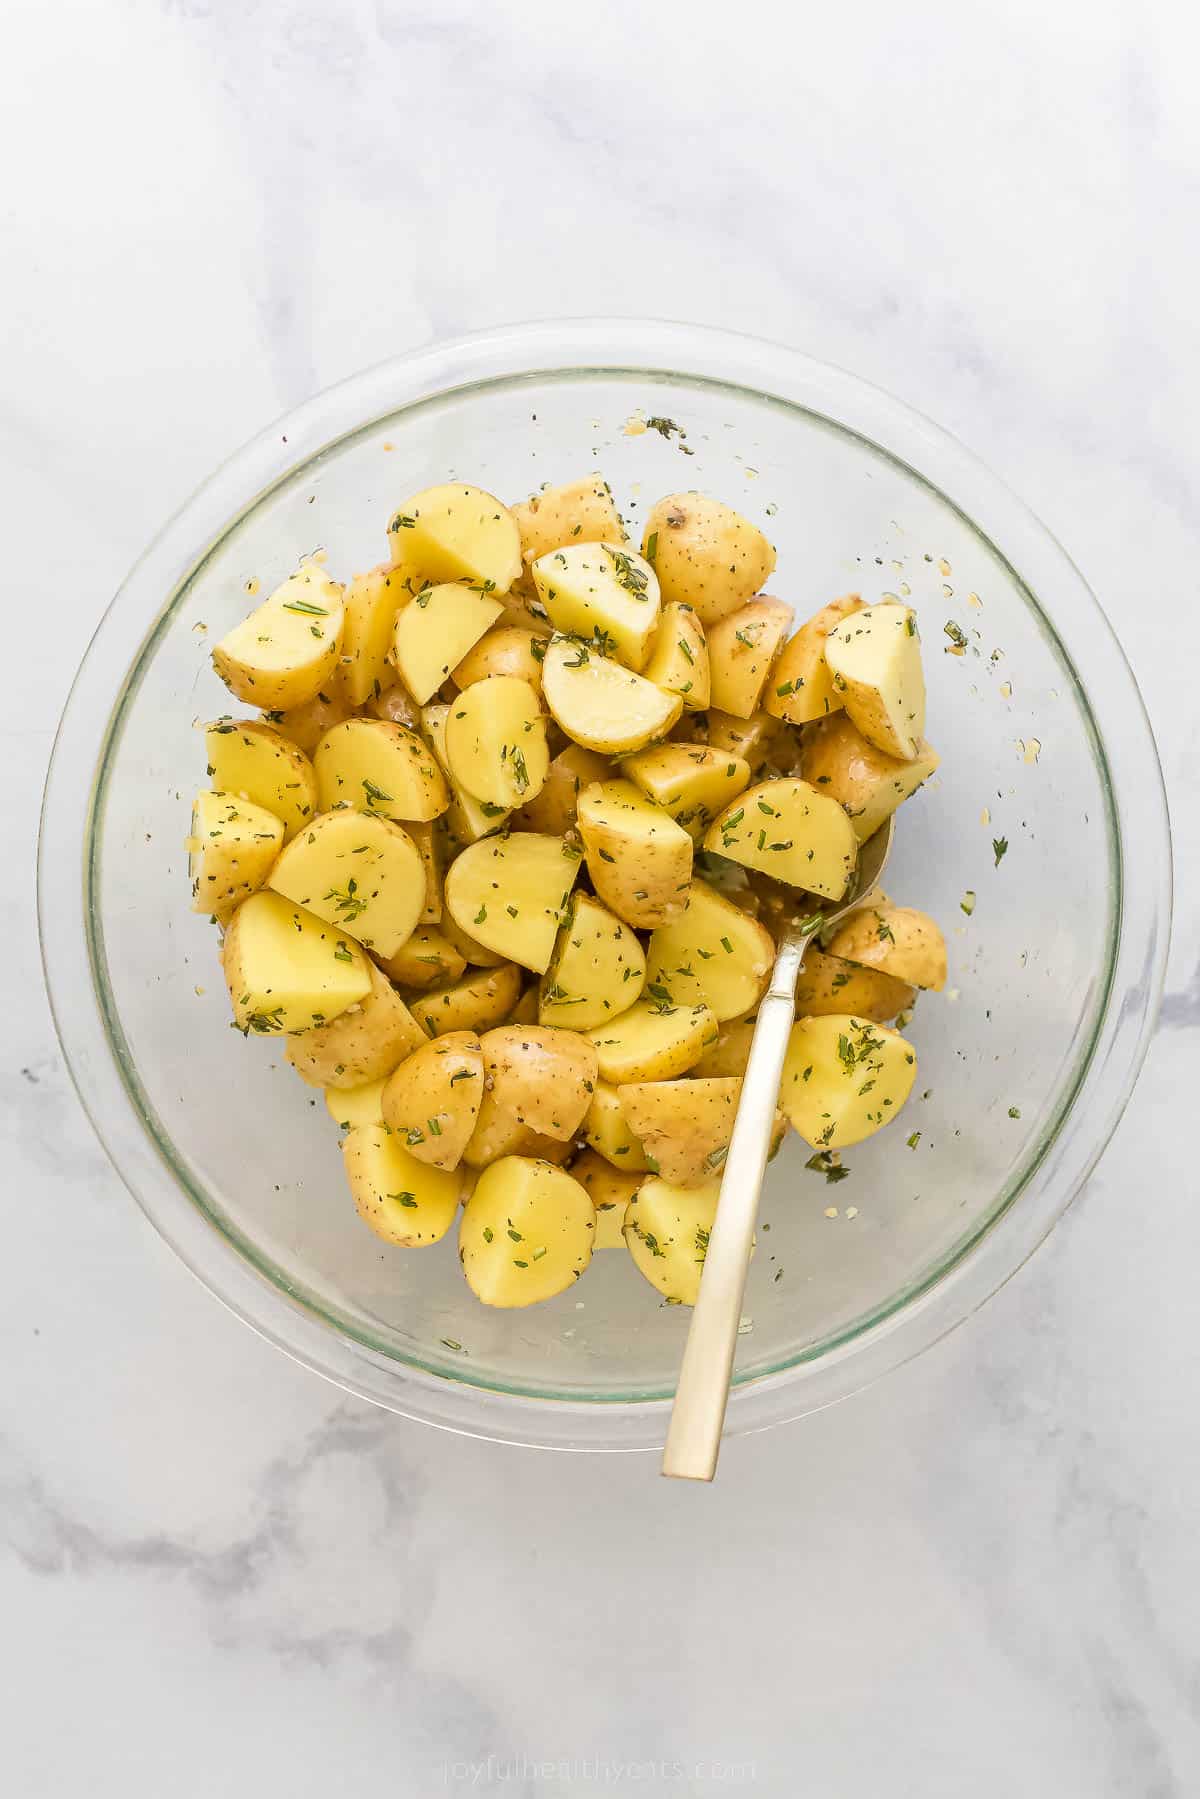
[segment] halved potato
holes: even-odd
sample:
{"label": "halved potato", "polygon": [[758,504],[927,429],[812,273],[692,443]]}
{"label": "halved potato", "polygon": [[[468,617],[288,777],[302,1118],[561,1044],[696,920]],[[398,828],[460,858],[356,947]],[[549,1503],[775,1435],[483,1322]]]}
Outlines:
{"label": "halved potato", "polygon": [[197,794],[193,803],[190,835],[187,842],[193,911],[225,921],[242,902],[265,883],[284,841],[284,825],[275,814],[234,794],[203,791]]}
{"label": "halved potato", "polygon": [[342,1145],[344,1163],[350,1188],[359,1217],[385,1242],[402,1247],[423,1247],[438,1241],[446,1234],[457,1212],[461,1187],[460,1175],[422,1164],[395,1134],[379,1123],[351,1127]]}
{"label": "halved potato", "polygon": [[692,881],[687,908],[681,916],[652,932],[647,954],[647,992],[680,1005],[707,1004],[719,1024],[755,1011],[769,983],[777,949],[768,930],[702,880]]}
{"label": "halved potato", "polygon": [[351,1088],[327,1088],[325,1095],[327,1109],[335,1122],[345,1130],[357,1125],[383,1123],[382,1096],[386,1081],[386,1076]]}
{"label": "halved potato", "polygon": [[727,615],[708,629],[712,705],[732,716],[748,721],[757,711],[768,687],[772,670],[792,620],[792,608],[765,594]]}
{"label": "halved potato", "polygon": [[906,762],[885,753],[869,742],[842,711],[807,732],[801,750],[800,773],[806,781],[838,802],[849,817],[859,843],[865,842],[939,767],[939,757],[925,739],[917,744],[914,758]]}
{"label": "halved potato", "polygon": [[501,966],[510,959],[486,947],[469,933],[461,929],[447,909],[440,927],[453,947],[465,960],[472,967],[488,968]]}
{"label": "halved potato", "polygon": [[608,759],[577,744],[569,743],[550,760],[546,780],[539,793],[525,803],[513,822],[519,827],[544,834],[561,836],[576,826],[578,795],[582,787],[606,778],[609,768]]}
{"label": "halved potato", "polygon": [[499,1027],[484,1034],[481,1041],[488,1086],[499,1107],[536,1132],[562,1142],[573,1138],[590,1106],[599,1070],[594,1046],[573,1030],[517,1023]]}
{"label": "halved potato", "polygon": [[482,1303],[505,1308],[521,1307],[549,1299],[569,1288],[589,1264],[595,1235],[595,1211],[588,1193],[570,1175],[539,1160],[509,1155],[484,1170],[463,1212],[459,1236],[460,1258],[468,1283]]}
{"label": "halved potato", "polygon": [[790,885],[830,899],[842,898],[856,867],[858,847],[853,830],[840,806],[800,779],[784,778],[751,787],[713,823],[704,839],[706,848]]}
{"label": "halved potato", "polygon": [[310,758],[327,731],[350,716],[351,710],[339,688],[333,688],[331,681],[328,687],[321,690],[304,703],[279,710],[267,710],[264,721]]}
{"label": "halved potato", "polygon": [[413,583],[403,570],[386,564],[354,577],[347,583],[343,597],[344,619],[339,668],[340,688],[350,706],[357,709],[381,694],[392,678],[388,664],[396,613],[413,598]]}
{"label": "halved potato", "polygon": [[306,1083],[327,1088],[354,1088],[385,1077],[426,1041],[421,1029],[386,977],[372,965],[370,991],[358,1002],[327,1023],[286,1037],[285,1056]]}
{"label": "halved potato", "polygon": [[311,700],[336,675],[343,625],[342,587],[314,563],[305,563],[211,650],[215,671],[240,701],[261,708],[293,708]]}
{"label": "halved potato", "polygon": [[857,966],[849,961],[827,953],[814,943],[808,949],[798,977],[796,992],[796,1012],[798,1016],[850,1015],[885,1024],[911,1007],[916,997],[914,987],[874,968]]}
{"label": "halved potato", "polygon": [[410,1009],[414,1018],[430,1038],[454,1031],[482,1031],[506,1018],[519,997],[521,982],[519,970],[509,963],[493,969],[472,969],[461,979],[411,999]]}
{"label": "halved potato", "polygon": [[758,773],[764,765],[775,758],[785,734],[779,721],[764,711],[757,712],[750,719],[742,720],[715,707],[709,709],[707,716],[707,742],[714,750],[739,757],[747,763],[752,776]]}
{"label": "halved potato", "polygon": [[584,845],[589,873],[599,898],[624,921],[638,928],[652,928],[681,914],[691,882],[693,846],[687,831],[629,781],[615,780],[590,785],[578,797],[578,826]]}
{"label": "halved potato", "polygon": [[641,1184],[639,1173],[622,1173],[592,1149],[583,1150],[571,1163],[568,1171],[588,1193],[596,1210],[596,1230],[595,1249],[625,1248],[622,1230],[626,1208]]}
{"label": "halved potato", "polygon": [[527,682],[512,676],[498,674],[476,681],[451,702],[445,724],[445,751],[455,785],[478,801],[510,810],[535,797],[545,782],[550,762],[545,723],[535,691]]}
{"label": "halved potato", "polygon": [[756,595],[775,567],[775,550],[756,526],[722,502],[698,492],[672,494],[657,502],[646,519],[642,552],[657,574],[664,600],[692,605],[706,629]]}
{"label": "halved potato", "polygon": [[420,990],[455,981],[465,973],[467,960],[442,929],[430,926],[420,926],[392,957],[377,957],[378,962],[392,981],[405,988]]}
{"label": "halved potato", "polygon": [[672,1006],[644,996],[620,1017],[586,1034],[597,1049],[599,1072],[605,1081],[618,1086],[629,1082],[667,1080],[687,1072],[699,1058],[706,1046],[716,1038],[717,1024],[707,1005]]}
{"label": "halved potato", "polygon": [[510,816],[504,807],[478,800],[457,785],[450,770],[446,747],[446,729],[450,708],[447,703],[437,702],[422,709],[422,729],[449,784],[450,800],[444,817],[447,830],[456,847],[465,847],[501,829]]}
{"label": "halved potato", "polygon": [[452,671],[452,678],[459,689],[464,690],[489,677],[504,676],[518,678],[540,695],[545,641],[544,636],[527,627],[497,623],[486,632]]}
{"label": "halved potato", "polygon": [[757,1019],[736,1019],[721,1025],[716,1042],[708,1047],[693,1067],[692,1074],[697,1078],[718,1078],[743,1075],[747,1067]]}
{"label": "halved potato", "polygon": [[619,1090],[626,1117],[641,1142],[651,1168],[671,1184],[695,1186],[717,1178],[725,1160],[736,1116],[742,1084],[740,1078],[700,1078],[625,1084]]}
{"label": "halved potato", "polygon": [[924,677],[914,609],[896,602],[888,601],[864,608],[843,621],[826,640],[826,658],[835,686],[852,721],[867,740],[886,753],[908,762],[916,758],[924,730],[926,703]]}
{"label": "halved potato", "polygon": [[260,721],[222,718],[204,727],[209,778],[215,791],[244,797],[282,821],[287,842],[318,807],[317,781],[308,756],[278,730]]}
{"label": "halved potato", "polygon": [[352,718],[332,728],[319,742],[313,759],[322,813],[344,807],[401,822],[433,820],[446,810],[450,796],[446,781],[430,749],[416,733],[400,725],[371,718]]}
{"label": "halved potato", "polygon": [[503,610],[501,603],[486,593],[460,583],[444,583],[418,591],[412,603],[399,612],[395,619],[391,657],[409,693],[421,706],[430,701],[470,649],[484,636]]}
{"label": "halved potato", "polygon": [[278,893],[304,907],[384,957],[392,956],[413,933],[425,903],[425,875],[420,855],[408,833],[387,818],[348,810],[320,814],[281,852],[267,883]]}
{"label": "halved potato", "polygon": [[537,1015],[543,1024],[564,1025],[575,1031],[591,1028],[627,1009],[641,993],[645,978],[646,958],[639,939],[629,927],[590,895],[575,894],[569,915],[560,931],[554,956],[541,984]]}
{"label": "halved potato", "polygon": [[705,1258],[720,1194],[719,1179],[686,1189],[655,1176],[644,1181],[626,1210],[623,1232],[627,1246],[640,1273],[672,1304],[694,1305],[698,1296]]}
{"label": "halved potato", "polygon": [[646,1172],[649,1167],[642,1145],[632,1132],[621,1101],[620,1089],[599,1078],[583,1126],[583,1134],[590,1147],[612,1166],[627,1173]]}
{"label": "halved potato", "polygon": [[484,1088],[484,1061],[479,1038],[472,1032],[450,1032],[432,1041],[424,1040],[392,1072],[382,1095],[383,1120],[420,1162],[446,1170],[457,1168],[471,1137],[482,1101]]}
{"label": "halved potato", "polygon": [[859,594],[849,594],[830,602],[804,623],[782,650],[766,688],[762,703],[765,711],[794,725],[811,722],[841,709],[843,697],[835,691],[825,653],[827,636],[849,615],[862,609],[864,603]]}
{"label": "halved potato", "polygon": [[527,565],[562,545],[601,542],[624,544],[625,531],[607,482],[598,473],[572,483],[545,488],[512,510],[519,529],[523,562]]}
{"label": "halved potato", "polygon": [[539,973],[544,972],[552,956],[557,932],[579,869],[579,852],[567,839],[517,832],[484,840],[463,850],[446,873],[444,904],[455,923],[492,951]]}
{"label": "halved potato", "polygon": [[896,1116],[909,1096],[916,1077],[916,1056],[906,1039],[888,1027],[848,1015],[803,1018],[792,1028],[779,1099],[797,1132],[815,1149],[848,1147],[868,1137]]}
{"label": "halved potato", "polygon": [[224,969],[237,1025],[244,1033],[279,1034],[321,1026],[364,999],[371,987],[371,965],[359,945],[322,919],[269,890],[253,893],[234,914],[223,944]]}
{"label": "halved potato", "polygon": [[705,710],[710,703],[711,689],[710,657],[703,626],[691,606],[673,602],[662,607],[659,626],[648,659],[641,672],[656,686],[680,696],[687,711]]}
{"label": "halved potato", "polygon": [[925,912],[880,901],[858,908],[846,918],[829,940],[829,955],[843,958],[847,963],[860,965],[862,972],[869,969],[916,988],[941,991],[947,979],[947,955],[945,939],[937,923]]}
{"label": "halved potato", "polygon": [[633,671],[643,668],[660,619],[659,586],[653,570],[639,555],[616,544],[569,543],[550,551],[532,564],[531,573],[540,599],[556,631],[591,641],[601,653],[611,655]]}
{"label": "halved potato", "polygon": [[697,744],[671,742],[638,752],[622,762],[623,773],[689,832],[695,842],[700,840],[709,824],[749,784],[750,772],[747,763],[740,757]]}
{"label": "halved potato", "polygon": [[414,566],[433,582],[471,582],[480,584],[487,592],[506,593],[521,572],[520,535],[514,515],[492,495],[477,487],[453,483],[428,488],[404,501],[388,525],[393,562]]}
{"label": "halved potato", "polygon": [[605,657],[582,639],[555,635],[548,643],[543,664],[543,695],[554,718],[568,736],[585,747],[611,754],[637,750],[655,739],[665,737],[682,712],[682,701],[678,695],[668,694],[642,676]]}

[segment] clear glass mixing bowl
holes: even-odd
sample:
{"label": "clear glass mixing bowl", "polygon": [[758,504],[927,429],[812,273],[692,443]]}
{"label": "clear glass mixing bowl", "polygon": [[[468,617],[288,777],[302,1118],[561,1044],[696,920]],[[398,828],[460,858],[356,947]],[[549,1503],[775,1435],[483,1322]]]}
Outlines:
{"label": "clear glass mixing bowl", "polygon": [[[40,862],[40,911],[47,978],[64,1051],[94,1125],[142,1209],[204,1283],[264,1336],[350,1390],[412,1417],[494,1438],[558,1447],[629,1449],[659,1445],[689,1314],[666,1306],[620,1253],[599,1254],[576,1290],[525,1312],[481,1308],[462,1281],[453,1238],[420,1253],[388,1248],[361,1226],[344,1188],[336,1128],[270,1042],[233,1033],[211,925],[189,913],[185,837],[205,758],[195,723],[229,708],[208,648],[248,608],[247,581],[267,591],[318,545],[341,575],[386,556],[385,521],[404,494],[443,478],[471,479],[514,501],[546,482],[602,469],[634,525],[660,493],[698,487],[747,511],[779,546],[773,589],[803,617],[840,591],[910,595],[920,614],[930,689],[928,734],[943,755],[942,773],[901,816],[888,890],[939,917],[950,941],[951,992],[921,999],[911,1029],[921,1076],[902,1122],[846,1156],[850,1178],[828,1186],[794,1136],[769,1173],[729,1416],[732,1431],[757,1428],[823,1406],[905,1359],[962,1319],[1021,1264],[1073,1198],[1113,1129],[1139,1068],[1160,990],[1170,920],[1170,837],[1154,743],[1130,669],[1083,578],[1033,515],[954,441],[904,406],[844,373],[767,343],[667,323],[584,321],[518,327],[436,347],[374,369],[310,401],[236,454],[165,529],[114,600],[89,649],[64,716],[47,785]],[[687,436],[628,427],[638,416],[676,420]],[[944,623],[966,635],[961,655]]]}

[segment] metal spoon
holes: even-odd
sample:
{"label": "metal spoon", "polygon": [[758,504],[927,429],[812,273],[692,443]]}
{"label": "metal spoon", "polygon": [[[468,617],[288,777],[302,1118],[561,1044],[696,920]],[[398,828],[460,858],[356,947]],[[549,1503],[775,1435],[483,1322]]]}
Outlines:
{"label": "metal spoon", "polygon": [[722,1180],[717,1212],[708,1242],[700,1288],[690,1324],[661,1470],[665,1476],[711,1481],[716,1470],[759,1199],[790,1031],[794,1021],[796,980],[813,936],[870,898],[878,886],[892,846],[894,822],[891,818],[862,846],[851,894],[793,924],[779,945],[770,985],[761,1004]]}

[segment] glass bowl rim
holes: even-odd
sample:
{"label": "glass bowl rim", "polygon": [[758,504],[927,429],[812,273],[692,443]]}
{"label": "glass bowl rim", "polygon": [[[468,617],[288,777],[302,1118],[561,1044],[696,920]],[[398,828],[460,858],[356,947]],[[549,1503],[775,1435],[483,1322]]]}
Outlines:
{"label": "glass bowl rim", "polygon": [[[915,1355],[957,1325],[1018,1269],[1071,1203],[1116,1127],[1148,1046],[1165,972],[1171,905],[1170,829],[1157,749],[1136,682],[1100,605],[1066,552],[1027,507],[950,435],[900,401],[851,374],[765,340],[665,320],[575,319],[513,325],[438,343],[378,365],[324,391],[274,422],[219,467],[164,527],[119,589],[93,636],[67,700],[50,762],[39,837],[38,912],[47,989],[66,1063],[97,1135],[142,1210],[202,1284],[268,1340],[354,1394],[424,1422],[498,1440],[554,1448],[629,1450],[660,1446],[669,1400],[560,1400],[510,1393],[396,1360],[318,1317],[254,1267],[189,1197],[128,1088],[99,989],[87,884],[103,761],[140,663],[202,561],[281,482],[346,440],[415,405],[504,381],[623,372],[719,384],[826,419],[901,465],[987,541],[1047,623],[1078,679],[1085,713],[1091,722],[1115,838],[1117,889],[1108,989],[1071,1089],[1013,1190],[913,1293],[824,1353],[738,1385],[730,1400],[729,1431],[757,1430],[833,1403]],[[1100,692],[1108,720],[1124,708],[1119,755],[1110,759],[1091,698]],[[1053,624],[1036,595],[1054,594]]]}

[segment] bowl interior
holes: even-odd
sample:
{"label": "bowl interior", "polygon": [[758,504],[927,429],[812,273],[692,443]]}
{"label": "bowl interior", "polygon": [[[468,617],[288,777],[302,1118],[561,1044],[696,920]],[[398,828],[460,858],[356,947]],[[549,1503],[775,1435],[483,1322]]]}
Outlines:
{"label": "bowl interior", "polygon": [[[956,1262],[1020,1192],[1054,1135],[1088,1065],[1111,976],[1121,893],[1111,792],[1088,702],[1038,600],[965,516],[914,471],[825,417],[739,387],[649,372],[577,371],[477,383],[364,425],[251,501],[166,604],[124,688],[106,745],[93,808],[87,874],[93,977],[126,1086],[177,1179],[217,1232],[293,1301],[383,1357],[503,1392],[601,1402],[661,1397],[672,1390],[688,1314],[662,1304],[621,1253],[598,1254],[575,1291],[522,1313],[488,1312],[462,1282],[453,1238],[420,1253],[386,1247],[359,1223],[344,1187],[336,1126],[268,1039],[243,1040],[231,1027],[213,927],[189,913],[186,849],[191,800],[205,773],[198,723],[231,707],[209,664],[209,646],[249,608],[248,581],[268,592],[309,551],[325,549],[330,571],[343,576],[387,557],[386,520],[404,494],[440,479],[471,479],[514,501],[545,483],[602,469],[634,531],[658,495],[698,487],[742,508],[779,546],[773,589],[802,618],[839,592],[903,596],[918,608],[930,691],[928,735],[944,758],[940,775],[902,812],[887,890],[939,918],[951,948],[950,992],[920,999],[909,1033],[921,1066],[913,1100],[899,1124],[844,1156],[850,1174],[835,1185],[804,1166],[810,1153],[793,1135],[769,1173],[737,1364],[741,1382],[818,1358],[906,1304]],[[677,421],[687,436],[628,428],[638,414]],[[949,621],[967,639],[961,654],[943,628]]]}

